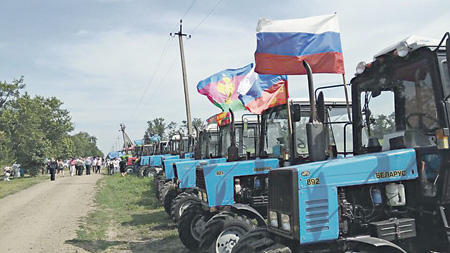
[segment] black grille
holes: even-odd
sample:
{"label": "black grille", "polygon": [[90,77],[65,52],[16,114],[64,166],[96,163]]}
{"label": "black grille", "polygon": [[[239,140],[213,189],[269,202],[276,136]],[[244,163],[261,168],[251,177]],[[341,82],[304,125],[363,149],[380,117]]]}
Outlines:
{"label": "black grille", "polygon": [[269,176],[269,210],[274,210],[285,213],[293,213],[294,190],[295,191],[293,184],[293,170],[282,170],[278,170],[270,171]]}
{"label": "black grille", "polygon": [[196,168],[196,184],[197,188],[201,189],[206,190],[206,188],[204,176],[203,169],[201,168]]}
{"label": "black grille", "polygon": [[255,207],[262,206],[266,207],[268,202],[268,196],[252,196],[250,200],[250,203],[252,207]]}

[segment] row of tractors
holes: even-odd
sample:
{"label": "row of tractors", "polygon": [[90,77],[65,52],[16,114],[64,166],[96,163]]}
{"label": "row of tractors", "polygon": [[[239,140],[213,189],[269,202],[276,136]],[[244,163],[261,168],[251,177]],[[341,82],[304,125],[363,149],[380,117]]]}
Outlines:
{"label": "row of tractors", "polygon": [[177,226],[181,242],[191,251],[200,252],[450,252],[450,228],[448,218],[450,214],[450,153],[448,140],[450,124],[450,40],[448,32],[440,41],[413,36],[385,49],[375,56],[372,62],[358,64],[355,76],[350,83],[352,100],[323,98],[326,90],[335,95],[347,88],[347,84],[326,86],[314,90],[313,78],[308,64],[303,62],[308,74],[309,99],[290,99],[288,103],[267,109],[260,115],[243,115],[241,119],[219,126],[211,124],[200,131],[195,138],[188,138],[181,155],[155,155],[139,160],[145,167],[145,174],[154,177],[155,194]]}

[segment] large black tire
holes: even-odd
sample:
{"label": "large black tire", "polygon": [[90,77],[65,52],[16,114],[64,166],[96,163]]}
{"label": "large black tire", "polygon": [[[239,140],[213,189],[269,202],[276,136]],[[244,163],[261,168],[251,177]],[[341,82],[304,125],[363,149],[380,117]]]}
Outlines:
{"label": "large black tire", "polygon": [[185,247],[192,251],[198,251],[200,242],[200,238],[205,226],[207,222],[212,216],[209,212],[203,211],[201,203],[193,203],[188,206],[181,216],[179,221],[178,228],[179,237],[181,241]]}
{"label": "large black tire", "polygon": [[155,196],[158,200],[159,199],[160,191],[165,182],[165,176],[162,174],[158,174],[154,179],[154,186]]}
{"label": "large black tire", "polygon": [[125,167],[125,172],[126,170],[127,174],[131,175],[134,174],[134,165],[128,165]]}
{"label": "large black tire", "polygon": [[201,235],[200,246],[200,252],[231,252],[232,249],[238,242],[240,238],[250,231],[256,229],[256,224],[250,219],[245,216],[230,212],[223,212],[216,215],[209,220],[205,227],[205,232]]}
{"label": "large black tire", "polygon": [[[168,181],[167,183],[166,181],[160,190],[159,200],[162,202],[164,202],[165,196],[169,190],[176,189],[176,185],[171,181]],[[169,207],[169,213],[170,211],[170,205]]]}
{"label": "large black tire", "polygon": [[147,177],[148,173],[148,172],[150,168],[148,165],[142,165],[144,166],[140,166],[139,169],[139,176],[143,177]]}
{"label": "large black tire", "polygon": [[[251,244],[261,239],[266,238],[269,242],[269,233],[267,229],[267,227],[259,227],[261,228],[256,228],[256,229],[249,232],[240,238],[238,242],[232,249],[232,253],[250,253],[259,252],[263,249],[252,247]],[[272,246],[273,242],[272,240],[272,244],[265,244],[265,247]]]}
{"label": "large black tire", "polygon": [[184,192],[180,194],[172,201],[171,211],[170,214],[172,218],[175,223],[179,223],[178,222],[182,214],[190,204],[194,203],[198,203],[201,201],[198,197],[197,194],[193,193]]}
{"label": "large black tire", "polygon": [[173,200],[177,197],[178,193],[177,189],[175,188],[171,188],[173,189],[169,189],[164,196],[163,203],[164,208],[166,212],[170,217],[171,214],[171,208]]}

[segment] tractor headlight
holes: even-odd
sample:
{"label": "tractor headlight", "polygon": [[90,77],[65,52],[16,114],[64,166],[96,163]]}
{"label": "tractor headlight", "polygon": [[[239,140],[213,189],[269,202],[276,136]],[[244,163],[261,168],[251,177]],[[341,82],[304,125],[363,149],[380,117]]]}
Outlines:
{"label": "tractor headlight", "polygon": [[203,192],[203,200],[206,202],[208,202],[208,200],[206,192]]}
{"label": "tractor headlight", "polygon": [[410,50],[410,49],[407,43],[406,42],[402,42],[398,44],[396,51],[397,51],[397,55],[402,58],[407,56]]}
{"label": "tractor headlight", "polygon": [[290,219],[289,215],[285,214],[281,214],[281,221],[282,229],[288,231],[292,230],[291,229]]}
{"label": "tractor headlight", "polygon": [[201,201],[202,199],[202,192],[200,191],[198,191],[198,196]]}
{"label": "tractor headlight", "polygon": [[362,61],[358,63],[356,67],[356,74],[361,74],[365,71],[366,67],[366,62]]}
{"label": "tractor headlight", "polygon": [[272,211],[270,211],[269,214],[270,225],[274,227],[278,227],[278,217],[276,212]]}

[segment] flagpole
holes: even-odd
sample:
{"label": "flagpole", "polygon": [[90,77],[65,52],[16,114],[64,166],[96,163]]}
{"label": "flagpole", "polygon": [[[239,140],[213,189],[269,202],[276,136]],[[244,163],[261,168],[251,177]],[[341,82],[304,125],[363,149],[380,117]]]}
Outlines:
{"label": "flagpole", "polygon": [[289,150],[290,148],[289,157],[289,161],[292,165],[293,158],[294,160],[295,153],[294,146],[295,148],[294,141],[295,141],[293,137],[293,129],[292,127],[293,125],[291,113],[291,107],[289,101],[288,91],[287,80],[284,84],[285,90],[285,95],[287,108],[288,122],[288,133],[290,137],[289,139],[290,141],[289,146],[290,144]]}
{"label": "flagpole", "polygon": [[346,102],[347,111],[348,115],[348,118],[350,122],[352,121],[350,109],[349,100],[346,81],[345,74],[342,74],[344,86],[344,90]]}

